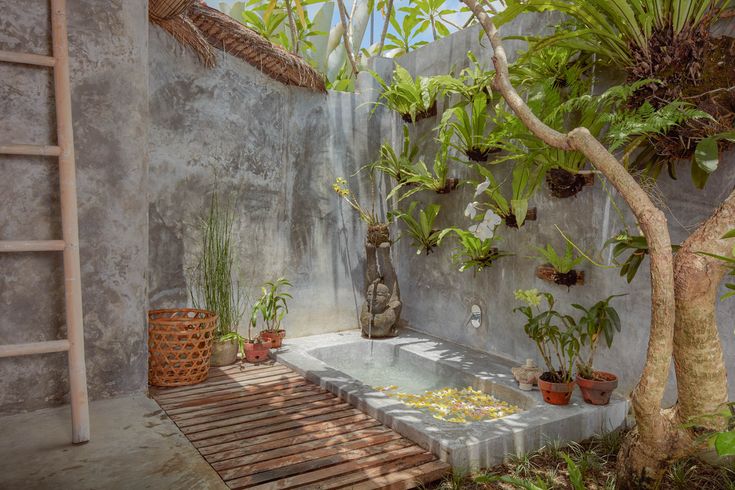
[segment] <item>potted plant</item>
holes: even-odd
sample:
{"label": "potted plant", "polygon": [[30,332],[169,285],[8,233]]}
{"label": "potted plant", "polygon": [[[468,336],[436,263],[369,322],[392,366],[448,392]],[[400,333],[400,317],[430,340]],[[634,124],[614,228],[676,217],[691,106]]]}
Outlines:
{"label": "potted plant", "polygon": [[220,366],[232,364],[237,360],[238,347],[241,338],[237,331],[243,312],[241,291],[238,283],[234,280],[235,254],[233,235],[234,213],[232,203],[222,203],[216,191],[212,193],[209,211],[202,223],[202,245],[198,262],[193,279],[193,287],[190,292],[194,306],[211,311],[218,316],[210,364],[212,366]]}
{"label": "potted plant", "polygon": [[391,198],[399,192],[399,190],[405,187],[413,187],[401,195],[400,200],[407,198],[415,193],[423,190],[432,191],[438,194],[446,194],[457,188],[459,184],[459,179],[448,177],[449,166],[448,163],[451,134],[447,133],[440,135],[440,146],[435,155],[432,171],[429,170],[425,162],[421,158],[408,169],[407,176],[404,181],[395,186],[388,195],[387,199]]}
{"label": "potted plant", "polygon": [[539,278],[569,287],[578,284],[584,284],[584,272],[575,270],[574,267],[584,261],[584,257],[577,255],[574,248],[571,243],[566,242],[566,247],[563,255],[559,255],[551,245],[547,244],[545,248],[537,247],[538,257],[547,262],[546,264],[537,268],[536,274]]}
{"label": "potted plant", "polygon": [[[556,405],[567,405],[570,401],[574,387],[573,368],[580,349],[580,343],[576,328],[569,324],[569,319],[554,309],[555,300],[552,294],[546,292],[540,293],[535,289],[529,290],[516,290],[515,295],[516,299],[526,302],[525,306],[517,307],[512,311],[521,313],[527,318],[523,329],[530,339],[534,341],[542,357],[547,369],[538,379],[538,385],[544,400],[548,403]],[[542,297],[546,303],[546,307],[542,309],[541,304]],[[554,364],[554,359],[559,363]]]}
{"label": "potted plant", "polygon": [[400,153],[397,153],[395,149],[389,144],[385,143],[380,147],[379,158],[374,162],[370,166],[373,171],[377,170],[395,180],[397,184],[405,183],[411,168],[415,165],[419,149],[417,145],[411,143],[408,128],[405,124],[403,127],[404,138]]}
{"label": "potted plant", "polygon": [[252,334],[252,330],[255,326],[252,320],[248,324],[248,335],[246,339],[240,339],[243,347],[243,355],[246,361],[252,363],[260,362],[268,358],[268,353],[273,344],[269,341],[265,341],[258,336],[254,338]]}
{"label": "potted plant", "polygon": [[588,309],[578,304],[571,305],[583,313],[577,321],[570,317],[569,322],[578,330],[581,345],[587,346],[587,356],[578,355],[576,381],[586,402],[595,405],[605,405],[609,403],[612,392],[618,385],[618,377],[612,373],[594,370],[593,363],[595,354],[601,337],[603,337],[608,348],[611,347],[615,333],[621,330],[620,318],[614,307],[610,306],[610,300],[623,295],[612,295],[607,298],[596,303]]}
{"label": "potted plant", "polygon": [[477,162],[486,162],[490,154],[500,150],[499,143],[489,136],[488,126],[490,126],[487,111],[488,96],[482,92],[475,95],[468,105],[459,105],[446,110],[442,116],[439,128],[441,133],[449,133],[457,135],[457,143],[452,146],[465,155],[469,160]]}
{"label": "potted plant", "polygon": [[251,319],[251,325],[255,328],[258,315],[263,319],[264,327],[259,336],[262,340],[271,342],[273,348],[280,348],[285,334],[285,330],[281,328],[281,321],[288,312],[287,299],[292,299],[292,296],[288,293],[281,291],[281,289],[292,286],[290,282],[284,278],[280,278],[275,281],[266,282],[261,288],[262,295],[254,305],[252,310]]}

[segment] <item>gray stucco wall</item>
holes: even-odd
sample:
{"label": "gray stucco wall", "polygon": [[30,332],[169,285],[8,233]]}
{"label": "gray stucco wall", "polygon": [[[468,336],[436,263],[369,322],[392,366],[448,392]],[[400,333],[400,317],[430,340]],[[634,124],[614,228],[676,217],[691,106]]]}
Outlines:
{"label": "gray stucco wall", "polygon": [[[355,213],[341,203],[330,187],[336,176],[350,178],[370,157],[365,121],[369,110],[357,95],[341,93],[320,94],[275,83],[244,61],[220,55],[218,68],[206,71],[190,53],[182,51],[164,31],[152,26],[150,30],[150,213],[150,294],[152,307],[180,305],[188,303],[187,271],[196,264],[199,245],[198,219],[205,214],[216,173],[219,193],[232,195],[236,203],[236,228],[239,258],[238,271],[249,307],[257,297],[262,282],[284,276],[294,283],[290,312],[284,322],[288,335],[293,336],[356,328],[355,310],[362,283],[362,226]],[[246,334],[247,320],[243,320],[241,332]],[[359,179],[349,179],[357,186]]]}
{"label": "gray stucco wall", "polygon": [[[146,308],[147,206],[145,199],[147,183],[147,2],[143,0],[110,1],[78,0],[68,3],[70,61],[79,204],[80,241],[88,381],[92,399],[145,390],[146,383],[145,312]],[[0,254],[0,344],[50,340],[66,337],[63,312],[63,274],[60,253],[27,253],[23,254]],[[0,240],[53,239],[61,237],[58,197],[58,175],[55,158],[0,157]],[[17,65],[0,64],[0,141],[7,143],[53,144],[55,138],[52,83],[49,70]],[[0,359],[0,412],[27,410],[64,402],[67,398],[66,354]],[[23,2],[0,0],[0,49],[50,54],[48,2]]]}
{"label": "gray stucco wall", "polygon": [[[555,225],[585,250],[599,253],[605,241],[622,229],[622,223],[611,203],[612,196],[624,213],[626,222],[635,224],[626,205],[613,189],[606,192],[598,177],[596,184],[570,199],[554,199],[545,186],[533,197],[531,205],[538,208],[539,221],[530,221],[518,231],[501,225],[498,229],[503,240],[500,247],[516,255],[499,260],[493,267],[473,275],[471,271],[459,272],[450,260],[454,243],[444,244],[435,254],[418,256],[407,238],[398,242],[395,252],[404,304],[402,316],[413,328],[480,350],[497,354],[521,362],[528,357],[541,361],[532,342],[524,335],[522,315],[511,311],[520,304],[514,299],[514,290],[535,288],[552,292],[562,306],[580,302],[588,306],[612,294],[628,293],[613,303],[621,314],[623,329],[610,350],[603,348],[596,357],[598,368],[620,374],[620,393],[629,394],[640,376],[647,345],[650,316],[650,285],[647,259],[631,285],[618,276],[618,270],[605,270],[587,263],[581,266],[586,275],[586,285],[567,288],[535,278],[535,269],[542,261],[529,257],[536,255],[533,247],[551,243],[560,251],[565,244]],[[721,168],[703,192],[695,190],[688,176],[688,164],[682,164],[678,182],[663,175],[656,184],[655,195],[667,213],[673,242],[678,244],[709,215],[732,189],[735,182],[735,152],[724,156]],[[466,53],[471,49],[487,67],[491,67],[491,51],[486,40],[479,41],[479,28],[475,26],[401,57],[397,61],[413,74],[432,75],[467,66]],[[466,205],[473,200],[474,186],[468,186],[446,195],[423,193],[413,196],[423,203],[436,202],[442,206],[438,221],[439,227],[454,226],[469,227],[473,222],[463,214]],[[735,376],[735,363],[730,361],[735,353],[734,322],[735,300],[718,303],[719,327],[730,377]],[[433,161],[434,144],[430,133],[439,123],[439,117],[418,122],[411,131],[416,141],[422,141],[422,152],[427,163]],[[502,29],[503,35],[539,33],[546,23],[528,16]],[[402,137],[402,123],[396,115],[386,114],[388,130],[383,132],[382,139],[398,146]],[[476,330],[468,323],[471,304],[479,304],[484,312],[482,326]],[[449,174],[463,178],[477,178],[475,173],[456,162]],[[504,43],[511,59],[521,44],[512,41]],[[673,375],[668,386],[667,403],[675,400]],[[608,263],[611,249],[605,249],[601,255]],[[394,233],[399,235],[400,225],[394,225]],[[731,396],[735,394],[735,387],[730,385]]]}

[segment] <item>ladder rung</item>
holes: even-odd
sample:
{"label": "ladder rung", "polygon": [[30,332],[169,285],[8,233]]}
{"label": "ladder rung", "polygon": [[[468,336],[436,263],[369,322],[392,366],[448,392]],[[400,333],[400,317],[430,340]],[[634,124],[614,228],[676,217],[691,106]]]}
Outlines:
{"label": "ladder rung", "polygon": [[19,344],[0,345],[0,358],[7,357],[29,355],[68,351],[70,347],[69,341],[66,339],[58,340]]}
{"label": "ladder rung", "polygon": [[55,66],[55,57],[28,53],[21,53],[5,51],[0,50],[0,62],[6,62],[42,66],[51,67]]}
{"label": "ladder rung", "polygon": [[62,240],[33,240],[31,241],[0,241],[0,252],[35,252],[58,251],[63,251],[65,248],[65,242]]}
{"label": "ladder rung", "polygon": [[59,146],[47,145],[24,145],[14,144],[12,145],[0,145],[0,154],[15,155],[51,156],[58,156],[61,154],[61,150]]}

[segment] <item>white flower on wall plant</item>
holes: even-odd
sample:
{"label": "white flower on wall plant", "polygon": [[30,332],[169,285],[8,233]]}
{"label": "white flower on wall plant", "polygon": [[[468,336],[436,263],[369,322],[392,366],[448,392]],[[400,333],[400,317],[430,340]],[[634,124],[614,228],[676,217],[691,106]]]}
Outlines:
{"label": "white flower on wall plant", "polygon": [[474,196],[475,197],[479,196],[487,190],[491,184],[490,180],[486,177],[485,181],[479,184],[476,189]]}
{"label": "white flower on wall plant", "polygon": [[484,219],[479,223],[468,228],[468,230],[481,240],[485,240],[493,237],[496,228],[502,221],[501,217],[491,211],[487,211],[485,214]]}
{"label": "white flower on wall plant", "polygon": [[465,216],[471,218],[469,219],[474,219],[477,214],[477,213],[480,208],[480,203],[475,201],[476,202],[470,202],[465,209],[464,214]]}

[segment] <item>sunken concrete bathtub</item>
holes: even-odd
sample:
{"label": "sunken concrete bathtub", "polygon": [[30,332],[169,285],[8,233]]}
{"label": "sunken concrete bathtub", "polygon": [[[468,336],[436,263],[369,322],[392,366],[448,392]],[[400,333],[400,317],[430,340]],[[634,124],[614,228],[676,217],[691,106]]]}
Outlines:
{"label": "sunken concrete bathtub", "polygon": [[[608,406],[597,407],[586,404],[577,389],[569,406],[557,407],[545,403],[537,389],[529,392],[519,390],[511,374],[511,367],[517,364],[504,359],[411,331],[405,331],[396,338],[369,340],[361,338],[359,330],[289,339],[281,349],[273,354],[278,361],[303,374],[306,378],[336,394],[351,404],[460,469],[486,467],[501,463],[508,454],[521,454],[538,448],[551,441],[580,440],[621,427],[625,423],[628,401],[614,396]],[[417,393],[447,387],[473,387],[520,408],[520,412],[497,419],[466,423],[454,423],[436,419],[427,412],[411,408],[375,388],[395,384],[401,391]]]}

